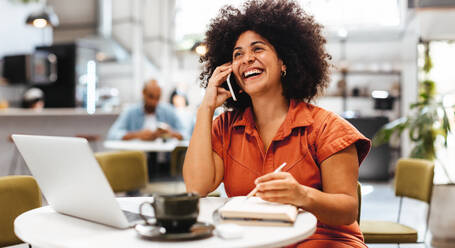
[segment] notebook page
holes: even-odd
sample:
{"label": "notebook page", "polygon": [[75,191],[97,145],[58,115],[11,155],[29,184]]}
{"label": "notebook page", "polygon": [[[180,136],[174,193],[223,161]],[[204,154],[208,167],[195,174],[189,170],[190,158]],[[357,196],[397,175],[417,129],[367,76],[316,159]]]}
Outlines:
{"label": "notebook page", "polygon": [[252,218],[273,219],[277,219],[290,221],[294,221],[297,215],[298,211],[296,207],[292,205],[286,204],[277,203],[265,201],[258,197],[251,197],[248,199],[244,196],[231,198],[219,211],[223,217],[234,218]]}

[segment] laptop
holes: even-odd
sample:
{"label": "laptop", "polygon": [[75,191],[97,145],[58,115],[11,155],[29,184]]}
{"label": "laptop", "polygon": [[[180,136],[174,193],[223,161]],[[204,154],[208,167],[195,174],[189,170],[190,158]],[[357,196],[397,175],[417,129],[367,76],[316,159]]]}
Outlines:
{"label": "laptop", "polygon": [[43,194],[52,208],[59,213],[76,217],[122,229],[131,227],[141,222],[141,218],[138,214],[121,210],[113,192],[86,139],[82,138],[24,135],[13,134],[12,137],[18,149],[22,155],[31,173],[37,181]]}

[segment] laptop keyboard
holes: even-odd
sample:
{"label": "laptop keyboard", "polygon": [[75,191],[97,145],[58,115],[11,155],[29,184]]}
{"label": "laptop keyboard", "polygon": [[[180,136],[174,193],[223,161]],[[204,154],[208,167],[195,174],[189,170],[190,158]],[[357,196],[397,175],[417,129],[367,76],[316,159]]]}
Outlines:
{"label": "laptop keyboard", "polygon": [[129,223],[136,222],[140,220],[143,220],[141,216],[137,213],[131,212],[126,210],[122,210],[122,211],[127,219]]}

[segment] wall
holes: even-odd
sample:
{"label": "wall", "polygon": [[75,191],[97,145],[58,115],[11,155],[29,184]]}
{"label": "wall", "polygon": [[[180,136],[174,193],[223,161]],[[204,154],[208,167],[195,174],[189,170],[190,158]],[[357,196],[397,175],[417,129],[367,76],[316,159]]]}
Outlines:
{"label": "wall", "polygon": [[6,55],[12,54],[31,53],[36,45],[49,44],[52,40],[52,31],[34,28],[25,24],[25,20],[30,13],[40,10],[44,4],[40,3],[34,3],[26,4],[18,3],[18,1],[10,1],[2,0],[0,3],[0,32],[1,36],[0,45],[0,58]]}
{"label": "wall", "polygon": [[[392,119],[398,118],[401,113],[401,103],[396,100],[394,109],[390,111],[382,111],[374,110],[374,102],[370,95],[373,90],[385,90],[390,91],[402,83],[402,75],[396,73],[402,72],[403,64],[403,41],[401,37],[392,35],[384,35],[382,39],[372,39],[368,38],[368,34],[364,32],[362,40],[358,38],[350,40],[349,37],[344,48],[342,43],[337,39],[329,39],[326,48],[328,52],[332,57],[331,63],[337,67],[344,66],[349,70],[346,78],[347,86],[347,110],[354,111],[363,116],[372,116],[385,115]],[[316,103],[321,106],[337,113],[343,114],[343,100],[337,87],[338,81],[342,79],[342,74],[336,69],[332,69],[331,82],[325,93],[325,96],[318,99]],[[353,97],[352,92],[354,88],[360,89],[360,97]],[[345,57],[344,62],[342,60],[343,48]]]}
{"label": "wall", "polygon": [[[35,46],[52,43],[52,31],[50,28],[42,29],[38,29],[25,24],[25,20],[29,14],[38,11],[42,8],[43,4],[39,3],[22,4],[17,1],[10,1],[2,0],[0,4],[0,61],[5,55],[26,54],[31,54],[34,50]],[[9,86],[3,85],[0,79],[0,100],[4,100],[8,101],[10,106],[19,106],[22,93],[25,89],[26,85],[19,85]]]}
{"label": "wall", "polygon": [[12,107],[19,107],[21,104],[21,97],[25,91],[26,89],[26,85],[13,85],[15,86],[0,85],[0,101],[2,100],[7,101],[9,106]]}
{"label": "wall", "polygon": [[[113,37],[128,50],[132,53],[132,63],[131,76],[128,85],[119,86],[126,90],[122,94],[126,95],[127,102],[131,102],[138,101],[141,97],[141,91],[144,81],[153,78],[157,79],[163,88],[163,98],[167,98],[174,86],[174,84],[171,79],[175,72],[173,64],[175,59],[173,55],[174,13],[175,0],[137,0],[128,2],[121,0],[112,0]],[[117,80],[117,82],[110,81],[118,87],[121,82]]]}
{"label": "wall", "polygon": [[96,34],[97,26],[97,0],[78,0],[77,2],[65,0],[48,0],[48,5],[52,6],[59,17],[60,25],[54,29],[54,43],[70,42],[82,37],[85,37]]}

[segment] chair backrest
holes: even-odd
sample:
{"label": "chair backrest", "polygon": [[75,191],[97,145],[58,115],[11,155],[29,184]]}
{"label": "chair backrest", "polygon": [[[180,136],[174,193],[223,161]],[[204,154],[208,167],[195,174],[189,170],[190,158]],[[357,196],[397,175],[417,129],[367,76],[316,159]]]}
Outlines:
{"label": "chair backrest", "polygon": [[361,186],[359,182],[357,182],[357,189],[358,205],[358,209],[357,220],[358,224],[360,224],[361,208],[361,197],[362,199],[361,190]]}
{"label": "chair backrest", "polygon": [[148,181],[147,162],[145,153],[141,151],[117,151],[115,152],[103,152],[95,153],[95,157],[102,169],[114,192],[124,192],[135,191],[145,187]]}
{"label": "chair backrest", "polygon": [[14,221],[17,216],[29,210],[36,208],[41,207],[41,194],[38,186],[34,178],[30,176],[7,176],[3,177],[0,177],[0,247],[22,243],[23,242],[14,235]]}
{"label": "chair backrest", "polygon": [[171,171],[172,176],[176,176],[181,175],[184,161],[187,149],[187,147],[185,146],[177,146],[171,153],[171,159],[170,163]]}
{"label": "chair backrest", "polygon": [[433,185],[434,171],[434,164],[432,161],[421,159],[403,158],[398,160],[395,172],[395,195],[408,197],[430,203]]}

